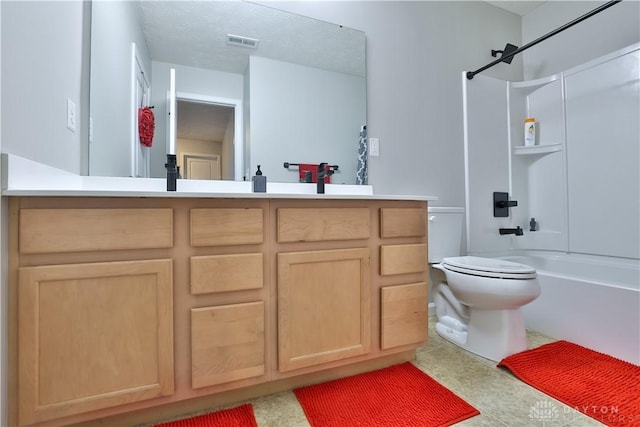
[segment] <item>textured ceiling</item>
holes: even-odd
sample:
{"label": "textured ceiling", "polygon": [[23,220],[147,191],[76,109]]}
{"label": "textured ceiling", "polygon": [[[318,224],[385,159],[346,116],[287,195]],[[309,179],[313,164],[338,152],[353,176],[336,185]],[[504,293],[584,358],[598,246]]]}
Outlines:
{"label": "textured ceiling", "polygon": [[[248,63],[248,55],[255,55],[353,75],[365,76],[365,36],[363,32],[244,1],[171,1],[141,0],[140,4],[142,27],[151,55],[154,60],[228,72],[243,73]],[[226,40],[227,34],[249,37],[260,41],[257,49],[227,45]]]}
{"label": "textured ceiling", "polygon": [[487,3],[509,11],[517,14],[521,16],[525,15],[545,2],[546,1],[488,1]]}
{"label": "textured ceiling", "polygon": [[218,142],[223,140],[229,121],[233,120],[233,115],[234,111],[233,107],[195,102],[177,100],[177,137],[181,139],[186,139]]}

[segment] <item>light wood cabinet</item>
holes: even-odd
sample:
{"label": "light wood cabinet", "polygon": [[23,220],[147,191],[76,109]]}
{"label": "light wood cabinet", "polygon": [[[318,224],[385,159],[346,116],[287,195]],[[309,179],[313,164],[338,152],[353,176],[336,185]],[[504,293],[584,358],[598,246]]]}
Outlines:
{"label": "light wood cabinet", "polygon": [[382,238],[405,237],[421,237],[426,236],[427,226],[426,210],[423,206],[419,208],[382,208],[380,211],[380,234]]}
{"label": "light wood cabinet", "polygon": [[102,208],[100,209],[21,209],[19,215],[19,249],[22,254],[73,252],[101,250],[113,250],[159,248],[170,248],[173,244],[172,209],[116,209]]}
{"label": "light wood cabinet", "polygon": [[427,337],[425,326],[428,321],[428,287],[426,282],[411,284],[388,286],[381,288],[382,296],[381,314],[382,320],[382,340],[381,345],[383,349],[387,349],[404,345],[425,342]]}
{"label": "light wood cabinet", "polygon": [[174,389],[173,368],[172,260],[150,260],[142,261],[96,263],[27,267],[19,269],[19,384],[20,396],[19,419],[22,425],[172,394]]}
{"label": "light wood cabinet", "polygon": [[279,208],[277,214],[277,223],[278,243],[291,242],[301,242],[343,240],[366,239],[370,238],[370,210],[366,208],[358,208],[344,207],[332,208],[320,206],[312,209],[306,208]]}
{"label": "light wood cabinet", "polygon": [[371,321],[369,252],[368,248],[285,253],[278,254],[278,339],[279,371],[285,371],[320,364],[368,353],[371,345],[370,334]]}
{"label": "light wood cabinet", "polygon": [[[426,343],[428,318],[428,285],[426,280],[415,283],[409,282],[411,275],[425,273],[427,262],[427,245],[423,239],[427,236],[426,206],[418,207],[385,207],[380,210],[380,236],[382,240],[380,248],[380,275],[392,282],[380,289],[381,295],[381,349],[386,350],[409,345],[419,345]],[[422,240],[418,243],[391,244],[390,242],[408,238],[410,240]]]}
{"label": "light wood cabinet", "polygon": [[384,276],[391,275],[421,272],[426,270],[427,256],[427,246],[423,243],[418,244],[390,245],[381,246],[380,274]]}
{"label": "light wood cabinet", "polygon": [[262,243],[264,238],[263,225],[263,210],[258,208],[197,208],[191,210],[191,223],[190,227],[191,245],[195,247],[204,246],[236,245],[245,244],[257,244]]}
{"label": "light wood cabinet", "polygon": [[265,340],[264,301],[211,307],[195,308],[191,310],[192,388],[199,388],[259,376],[265,374]]}
{"label": "light wood cabinet", "polygon": [[214,254],[190,256],[190,273],[191,293],[195,298],[190,313],[190,338],[191,352],[190,359],[191,389],[199,390],[215,387],[219,390],[237,388],[242,381],[257,383],[267,381],[266,302],[268,295],[264,285],[267,259],[265,240],[268,235],[265,202],[249,203],[242,207],[230,207],[229,203],[212,202],[208,208],[190,208],[190,248]]}
{"label": "light wood cabinet", "polygon": [[48,427],[81,423],[97,425],[141,425],[211,406],[213,396],[217,404],[231,403],[414,359],[415,349],[426,342],[427,275],[426,270],[426,202],[324,199],[292,199],[11,197],[9,205],[9,426]]}
{"label": "light wood cabinet", "polygon": [[250,253],[248,254],[229,254],[191,257],[191,293],[200,294],[258,289],[263,287],[263,253]]}

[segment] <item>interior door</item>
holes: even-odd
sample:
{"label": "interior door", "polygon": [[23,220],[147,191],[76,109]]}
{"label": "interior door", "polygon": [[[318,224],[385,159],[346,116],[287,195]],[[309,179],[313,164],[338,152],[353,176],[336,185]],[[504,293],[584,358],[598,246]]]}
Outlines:
{"label": "interior door", "polygon": [[189,155],[184,155],[185,174],[185,178],[190,179],[213,180],[217,180],[221,179],[220,155],[207,156]]}

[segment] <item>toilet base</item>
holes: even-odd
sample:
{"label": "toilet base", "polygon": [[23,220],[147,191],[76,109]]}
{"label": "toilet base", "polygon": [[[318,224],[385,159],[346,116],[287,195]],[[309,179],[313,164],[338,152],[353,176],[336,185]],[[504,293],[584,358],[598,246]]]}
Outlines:
{"label": "toilet base", "polygon": [[458,320],[447,316],[439,319],[435,326],[436,332],[441,336],[457,345],[462,346],[466,344],[468,334],[466,328],[467,327],[461,328],[451,324],[451,320],[457,321]]}
{"label": "toilet base", "polygon": [[471,309],[469,322],[465,327],[458,328],[453,325],[448,324],[446,316],[439,320],[435,328],[438,334],[444,338],[468,351],[483,357],[497,362],[510,355],[526,350],[528,345],[524,320],[520,309],[506,310],[485,310]]}

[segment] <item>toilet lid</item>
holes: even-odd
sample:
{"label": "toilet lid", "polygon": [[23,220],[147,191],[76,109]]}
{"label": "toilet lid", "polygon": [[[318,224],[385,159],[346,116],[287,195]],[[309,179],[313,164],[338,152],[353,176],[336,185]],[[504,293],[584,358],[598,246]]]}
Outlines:
{"label": "toilet lid", "polygon": [[470,256],[456,257],[444,258],[441,265],[450,270],[465,274],[469,274],[487,277],[512,278],[517,279],[528,279],[537,277],[535,269],[527,265],[499,259]]}

